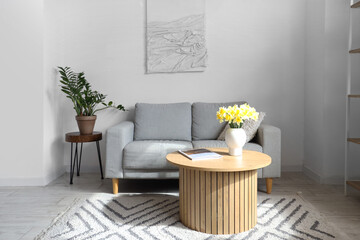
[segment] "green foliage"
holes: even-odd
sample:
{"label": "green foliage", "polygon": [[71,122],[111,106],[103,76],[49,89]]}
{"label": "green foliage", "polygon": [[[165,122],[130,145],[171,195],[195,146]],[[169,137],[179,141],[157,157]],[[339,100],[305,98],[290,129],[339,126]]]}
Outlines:
{"label": "green foliage", "polygon": [[243,124],[242,122],[240,123],[229,123],[231,129],[232,128],[241,128]]}
{"label": "green foliage", "polygon": [[[70,67],[58,67],[61,78],[60,83],[61,91],[65,93],[67,98],[69,98],[73,103],[75,112],[79,116],[90,116],[95,115],[96,112],[109,108],[114,108],[125,112],[125,108],[121,104],[116,106],[111,100],[107,104],[105,101],[106,96],[96,91],[93,91],[89,82],[85,78],[84,72],[78,73],[73,72]],[[104,107],[96,109],[98,104],[102,104]]]}

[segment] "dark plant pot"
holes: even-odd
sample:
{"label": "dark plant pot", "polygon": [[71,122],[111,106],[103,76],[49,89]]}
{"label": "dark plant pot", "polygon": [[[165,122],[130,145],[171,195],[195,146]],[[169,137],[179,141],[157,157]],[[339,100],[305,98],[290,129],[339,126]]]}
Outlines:
{"label": "dark plant pot", "polygon": [[94,116],[76,116],[76,118],[79,130],[81,135],[91,135],[93,132],[94,127],[97,116],[96,115]]}

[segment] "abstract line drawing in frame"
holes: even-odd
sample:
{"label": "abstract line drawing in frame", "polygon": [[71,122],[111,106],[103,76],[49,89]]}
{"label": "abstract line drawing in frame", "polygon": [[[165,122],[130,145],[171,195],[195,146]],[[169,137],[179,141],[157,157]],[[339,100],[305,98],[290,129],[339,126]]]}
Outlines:
{"label": "abstract line drawing in frame", "polygon": [[193,72],[204,71],[207,65],[207,52],[205,38],[205,4],[204,0],[147,0],[147,73],[163,73],[186,72]]}

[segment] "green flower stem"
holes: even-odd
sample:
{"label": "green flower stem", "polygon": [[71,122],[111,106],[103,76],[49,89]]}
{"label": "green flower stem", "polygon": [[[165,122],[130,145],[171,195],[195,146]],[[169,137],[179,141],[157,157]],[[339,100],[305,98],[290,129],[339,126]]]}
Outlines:
{"label": "green flower stem", "polygon": [[229,122],[230,129],[231,128],[241,128],[243,124],[242,122],[239,124],[235,123],[231,123]]}

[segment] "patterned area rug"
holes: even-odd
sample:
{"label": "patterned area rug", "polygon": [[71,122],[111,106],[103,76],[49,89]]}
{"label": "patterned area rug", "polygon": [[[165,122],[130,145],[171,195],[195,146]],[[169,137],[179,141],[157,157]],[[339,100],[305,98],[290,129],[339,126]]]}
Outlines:
{"label": "patterned area rug", "polygon": [[313,239],[317,240],[324,239],[335,239],[335,230],[326,224],[326,220],[319,213],[297,196],[286,197],[266,196],[258,196],[258,224],[251,230],[240,234],[230,235],[211,235],[198,232],[186,228],[179,220],[179,204],[178,197],[166,195],[149,195],[117,196],[102,194],[84,200],[80,200],[55,220],[50,227],[38,235],[35,239],[122,239],[126,240],[137,239],[172,239],[179,240],[184,239],[188,240],[197,239],[295,239]]}

